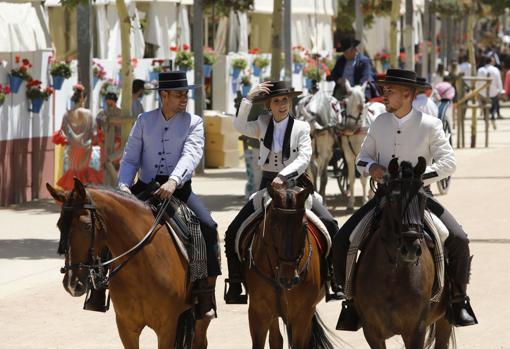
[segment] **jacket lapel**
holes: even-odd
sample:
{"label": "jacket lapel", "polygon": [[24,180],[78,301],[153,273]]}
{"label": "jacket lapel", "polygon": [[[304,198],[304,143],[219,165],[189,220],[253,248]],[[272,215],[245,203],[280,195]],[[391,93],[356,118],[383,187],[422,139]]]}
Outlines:
{"label": "jacket lapel", "polygon": [[283,160],[288,160],[290,157],[290,140],[292,132],[293,125],[294,123],[294,119],[293,117],[289,115],[289,118],[287,126],[284,137],[282,153],[283,157],[282,155]]}
{"label": "jacket lapel", "polygon": [[272,146],[274,129],[274,124],[272,118],[271,118],[267,127],[263,142],[265,147],[270,150],[271,150]]}

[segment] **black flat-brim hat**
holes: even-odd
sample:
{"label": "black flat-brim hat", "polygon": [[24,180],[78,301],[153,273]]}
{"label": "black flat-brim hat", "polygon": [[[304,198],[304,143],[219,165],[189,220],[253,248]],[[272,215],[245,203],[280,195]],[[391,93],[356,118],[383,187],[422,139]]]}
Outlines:
{"label": "black flat-brim hat", "polygon": [[428,82],[427,82],[425,78],[421,77],[417,77],[416,80],[416,82],[421,86],[416,88],[420,91],[424,91],[428,89],[432,89],[432,85]]}
{"label": "black flat-brim hat", "polygon": [[253,102],[256,103],[264,102],[269,99],[274,97],[288,95],[294,97],[302,94],[302,91],[295,91],[290,88],[285,81],[273,81],[268,83],[272,85],[269,87],[270,91],[268,94],[264,94],[254,97]]}
{"label": "black flat-brim hat", "polygon": [[199,88],[200,86],[199,84],[189,85],[186,76],[186,72],[182,71],[173,71],[169,72],[165,72],[159,73],[157,83],[155,87],[146,89],[151,90],[174,90],[179,91]]}
{"label": "black flat-brim hat", "polygon": [[337,46],[336,51],[339,52],[343,52],[347,50],[358,46],[361,42],[361,41],[356,39],[352,37],[348,37],[340,40],[339,46]]}
{"label": "black flat-brim hat", "polygon": [[382,79],[376,80],[376,84],[381,86],[390,85],[399,85],[417,88],[423,87],[424,86],[417,82],[416,73],[413,71],[401,69],[388,69],[384,78]]}

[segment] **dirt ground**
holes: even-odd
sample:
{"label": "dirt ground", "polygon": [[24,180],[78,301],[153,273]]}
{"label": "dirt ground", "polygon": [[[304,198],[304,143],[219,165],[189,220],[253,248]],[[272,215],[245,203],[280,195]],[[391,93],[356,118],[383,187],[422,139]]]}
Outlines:
{"label": "dirt ground", "polygon": [[[105,314],[83,311],[83,298],[72,298],[63,290],[59,269],[64,263],[56,253],[59,235],[56,226],[58,210],[50,201],[41,201],[0,210],[0,348],[122,348],[116,329],[113,309]],[[491,132],[490,148],[483,148],[483,132],[478,132],[478,148],[456,150],[458,164],[449,195],[438,197],[463,225],[471,239],[471,250],[474,255],[471,283],[469,293],[480,324],[472,327],[457,329],[458,348],[510,349],[510,303],[507,295],[510,288],[510,271],[508,267],[510,211],[507,205],[510,191],[510,119],[497,121],[499,129]],[[194,178],[194,189],[204,200],[218,222],[221,236],[244,202],[243,198],[245,174],[242,168],[237,169],[207,170],[205,175]],[[218,280],[217,295],[220,316],[211,324],[208,337],[211,348],[251,348],[246,306],[224,305],[223,298],[223,277]],[[348,218],[345,208],[346,200],[340,197],[335,181],[329,180],[327,201],[340,224]],[[326,324],[333,330],[339,313],[340,302],[320,303],[319,311]],[[346,348],[368,348],[361,331],[351,333],[334,331]],[[156,348],[156,337],[150,329],[145,329],[141,339],[141,348]],[[403,348],[401,338],[393,338],[387,341],[389,348]],[[503,116],[510,117],[510,109],[503,109]],[[479,122],[479,131],[484,130]],[[469,144],[469,135],[465,137]],[[226,262],[223,267],[226,274]]]}

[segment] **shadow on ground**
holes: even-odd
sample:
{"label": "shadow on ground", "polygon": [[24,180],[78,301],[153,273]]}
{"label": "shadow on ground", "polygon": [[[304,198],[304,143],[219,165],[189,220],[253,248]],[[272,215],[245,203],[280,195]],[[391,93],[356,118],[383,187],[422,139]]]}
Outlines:
{"label": "shadow on ground", "polygon": [[43,199],[41,200],[33,201],[25,203],[14,205],[9,206],[1,209],[17,211],[19,212],[26,211],[33,211],[30,213],[37,214],[58,213],[61,211],[61,207],[59,205],[55,204],[54,200],[50,199]]}
{"label": "shadow on ground", "polygon": [[248,201],[241,195],[230,195],[224,194],[226,195],[199,195],[203,201],[205,206],[211,211],[228,211],[232,210],[235,211],[239,211],[244,205]]}
{"label": "shadow on ground", "polygon": [[0,259],[58,259],[62,258],[57,254],[58,240],[40,239],[21,239],[13,240],[8,239],[4,240],[0,240]]}

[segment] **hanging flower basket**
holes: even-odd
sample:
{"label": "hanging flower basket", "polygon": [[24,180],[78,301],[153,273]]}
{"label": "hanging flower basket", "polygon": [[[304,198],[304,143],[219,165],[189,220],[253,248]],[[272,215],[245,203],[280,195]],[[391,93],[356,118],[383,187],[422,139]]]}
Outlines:
{"label": "hanging flower basket", "polygon": [[232,72],[232,76],[234,80],[237,80],[239,77],[242,70],[246,69],[247,65],[247,61],[243,58],[234,58],[232,61],[232,68],[233,68]]}
{"label": "hanging flower basket", "polygon": [[212,74],[212,65],[208,64],[204,64],[204,77],[206,78],[210,78]]}
{"label": "hanging flower basket", "polygon": [[104,80],[106,77],[106,72],[103,66],[95,61],[93,61],[93,86],[94,88],[99,80]]}
{"label": "hanging flower basket", "polygon": [[183,71],[187,71],[192,69],[193,67],[193,58],[191,53],[189,50],[189,45],[187,44],[182,44],[182,49],[177,51],[175,58],[175,66],[178,67],[178,70]]}
{"label": "hanging flower basket", "polygon": [[11,87],[13,93],[17,93],[18,92],[20,87],[24,80],[18,76],[10,75],[9,76],[9,83]]}
{"label": "hanging flower basket", "polygon": [[210,78],[211,76],[212,71],[212,67],[216,60],[216,56],[214,51],[213,49],[209,47],[205,47],[204,50],[204,74],[205,78]]}
{"label": "hanging flower basket", "polygon": [[15,62],[18,66],[12,69],[11,70],[9,76],[9,82],[11,89],[13,93],[17,93],[23,81],[26,81],[32,78],[28,72],[32,65],[29,60],[25,58],[23,59],[18,55],[15,56]]}
{"label": "hanging flower basket", "polygon": [[31,99],[31,106],[28,110],[34,113],[40,113],[44,101],[43,98],[35,98]]}
{"label": "hanging flower basket", "polygon": [[257,56],[253,61],[253,72],[255,76],[260,77],[262,74],[263,69],[270,65],[270,60],[267,58]]}
{"label": "hanging flower basket", "polygon": [[59,63],[54,63],[51,65],[50,74],[52,76],[53,82],[52,87],[56,90],[60,90],[65,79],[67,79],[71,77],[72,73],[69,63],[65,62],[61,62]]}
{"label": "hanging flower basket", "polygon": [[11,93],[11,90],[9,85],[4,86],[0,84],[0,108],[4,103],[7,95]]}
{"label": "hanging flower basket", "polygon": [[293,73],[295,74],[299,74],[302,70],[303,69],[303,65],[300,63],[294,63],[293,69]]}
{"label": "hanging flower basket", "polygon": [[246,96],[249,92],[251,88],[252,84],[251,83],[251,79],[249,75],[245,75],[241,77],[241,91],[243,96]]}
{"label": "hanging flower basket", "polygon": [[149,74],[149,80],[152,81],[158,81],[159,75],[159,73],[155,71],[150,71]]}

